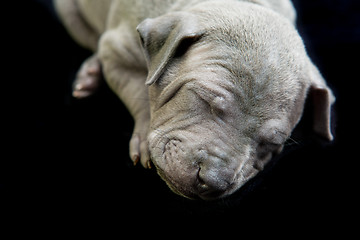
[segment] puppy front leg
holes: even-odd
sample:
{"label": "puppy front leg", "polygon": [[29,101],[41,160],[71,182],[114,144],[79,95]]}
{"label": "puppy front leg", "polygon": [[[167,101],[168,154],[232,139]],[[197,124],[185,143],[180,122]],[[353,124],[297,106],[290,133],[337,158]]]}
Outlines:
{"label": "puppy front leg", "polygon": [[105,78],[111,89],[115,92],[125,105],[134,119],[134,128],[129,148],[130,152],[130,156],[135,165],[139,160],[145,168],[150,168],[150,156],[148,148],[147,138],[150,120],[150,114],[149,101],[147,89],[144,83],[144,79],[146,78],[146,74],[133,71],[116,66],[112,62],[104,61],[103,64]]}
{"label": "puppy front leg", "polygon": [[104,34],[100,43],[99,56],[102,63],[103,70],[106,81],[110,87],[118,96],[123,102],[133,117],[135,122],[135,124],[132,137],[130,141],[130,156],[135,165],[139,160],[145,168],[150,168],[150,157],[147,140],[148,131],[150,119],[150,112],[148,90],[145,84],[145,80],[147,75],[147,71],[145,66],[141,66],[141,59],[137,59],[136,54],[129,52],[129,49],[138,49],[138,46],[130,46],[136,41],[123,41],[121,35],[116,31],[115,31]]}

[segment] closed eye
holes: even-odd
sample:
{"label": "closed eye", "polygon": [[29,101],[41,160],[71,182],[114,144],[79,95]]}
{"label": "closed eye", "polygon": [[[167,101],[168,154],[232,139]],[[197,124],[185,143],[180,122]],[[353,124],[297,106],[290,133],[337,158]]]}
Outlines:
{"label": "closed eye", "polygon": [[274,145],[281,145],[285,142],[287,138],[287,134],[277,129],[273,129],[268,131],[269,134],[264,138],[263,137],[262,142],[266,142],[267,144]]}
{"label": "closed eye", "polygon": [[287,138],[287,135],[284,133],[276,129],[271,130],[268,132],[273,132],[266,137],[261,139],[258,145],[258,151],[263,152],[280,152],[283,146],[283,145]]}
{"label": "closed eye", "polygon": [[207,86],[203,86],[203,84],[192,84],[189,86],[189,90],[196,94],[201,100],[203,100],[206,105],[209,109],[209,112],[213,115],[221,118],[225,117],[227,111],[231,103],[230,103],[232,98],[231,93],[226,92],[226,91],[219,86],[216,85],[210,82],[207,82]]}

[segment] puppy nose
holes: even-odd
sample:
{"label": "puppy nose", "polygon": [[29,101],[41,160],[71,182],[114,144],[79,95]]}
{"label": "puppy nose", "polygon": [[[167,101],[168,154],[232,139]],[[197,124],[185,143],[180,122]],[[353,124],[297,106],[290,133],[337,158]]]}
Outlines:
{"label": "puppy nose", "polygon": [[197,191],[200,198],[207,200],[211,200],[216,199],[222,196],[228,188],[229,187],[229,183],[219,177],[215,171],[209,170],[200,169],[197,176],[198,180]]}

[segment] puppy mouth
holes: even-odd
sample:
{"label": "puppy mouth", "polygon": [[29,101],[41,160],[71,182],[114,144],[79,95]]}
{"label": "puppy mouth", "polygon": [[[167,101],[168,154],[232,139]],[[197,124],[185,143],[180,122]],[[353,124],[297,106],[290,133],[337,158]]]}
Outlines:
{"label": "puppy mouth", "polygon": [[[161,156],[157,155],[157,159],[153,156],[152,160],[156,168],[159,175],[166,183],[173,192],[184,197],[192,199],[215,200],[226,196],[235,190],[238,175],[234,169],[227,169],[229,161],[230,160],[224,159],[224,155],[220,157],[215,154],[211,154],[208,150],[199,149],[190,147],[181,140],[176,138],[159,141],[157,150],[161,151]],[[215,166],[210,165],[215,162]],[[221,164],[218,168],[216,164]]]}

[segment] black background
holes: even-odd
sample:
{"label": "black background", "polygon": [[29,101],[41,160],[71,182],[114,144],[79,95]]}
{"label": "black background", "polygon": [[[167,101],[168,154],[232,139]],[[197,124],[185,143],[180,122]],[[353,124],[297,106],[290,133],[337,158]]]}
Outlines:
{"label": "black background", "polygon": [[[128,144],[132,131],[132,118],[118,98],[104,84],[96,95],[86,100],[77,100],[71,97],[71,83],[81,63],[91,53],[76,45],[42,1],[29,0],[23,1],[18,0],[3,8],[6,18],[3,22],[3,59],[6,63],[3,69],[2,105],[3,137],[0,178],[1,211],[11,213],[8,221],[19,220],[26,224],[34,223],[41,227],[57,229],[68,226],[91,225],[124,226],[124,221],[140,228],[155,223],[159,226],[181,219],[199,224],[208,221],[215,224],[233,222],[241,232],[240,221],[261,229],[271,224],[281,229],[284,224],[297,227],[299,232],[309,229],[330,232],[338,228],[339,224],[349,224],[351,217],[355,215],[355,196],[358,191],[356,181],[358,156],[356,155],[358,106],[356,86],[359,82],[360,2],[356,0],[300,0],[293,1],[298,11],[298,29],[304,40],[309,54],[317,65],[337,97],[333,118],[335,141],[326,145],[310,134],[294,136],[298,143],[288,145],[282,157],[274,160],[259,176],[230,198],[212,202],[187,200],[172,193],[154,170],[146,170],[139,166],[133,167],[128,155]],[[300,131],[307,126],[306,118],[299,126]],[[198,228],[189,224],[185,230]]]}

